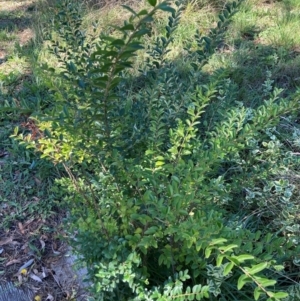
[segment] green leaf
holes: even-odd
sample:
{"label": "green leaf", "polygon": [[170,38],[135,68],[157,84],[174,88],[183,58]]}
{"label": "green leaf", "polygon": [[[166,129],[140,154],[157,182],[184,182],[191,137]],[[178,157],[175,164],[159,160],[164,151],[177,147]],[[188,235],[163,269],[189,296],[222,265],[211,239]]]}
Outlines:
{"label": "green leaf", "polygon": [[221,266],[223,258],[224,258],[224,255],[220,255],[222,254],[218,255],[217,259],[216,260],[216,266],[219,267]]}
{"label": "green leaf", "polygon": [[210,244],[211,246],[214,245],[218,245],[223,243],[227,241],[227,239],[223,238],[220,238],[212,240]]}
{"label": "green leaf", "polygon": [[172,13],[172,14],[176,12],[176,10],[170,6],[165,3],[161,3],[158,7],[160,10],[165,11]]}
{"label": "green leaf", "polygon": [[205,253],[205,258],[209,258],[211,254],[212,250],[212,248],[208,248],[210,247],[206,248]]}
{"label": "green leaf", "polygon": [[272,267],[277,271],[282,271],[284,268],[284,266],[282,265],[273,265]]}
{"label": "green leaf", "polygon": [[227,276],[231,271],[234,266],[234,263],[232,262],[228,262],[230,263],[227,263],[224,269],[223,276]]}
{"label": "green leaf", "polygon": [[255,234],[255,240],[258,240],[259,239],[261,235],[261,231],[257,231]]}
{"label": "green leaf", "polygon": [[166,163],[163,161],[158,161],[155,163],[155,167],[159,167],[164,165]]}
{"label": "green leaf", "polygon": [[276,292],[275,294],[274,292],[273,298],[279,299],[286,298],[289,296],[288,293],[284,292]]}
{"label": "green leaf", "polygon": [[206,44],[210,45],[212,41],[209,37],[204,36],[203,39],[206,43]]}
{"label": "green leaf", "polygon": [[151,6],[155,7],[157,3],[157,0],[148,0],[148,2]]}
{"label": "green leaf", "polygon": [[128,50],[139,50],[144,49],[144,46],[141,44],[137,42],[133,42],[127,45],[127,47]]}
{"label": "green leaf", "polygon": [[228,260],[232,261],[235,265],[239,266],[240,264],[240,263],[235,257],[237,256],[227,256]]}
{"label": "green leaf", "polygon": [[123,46],[125,43],[122,39],[117,39],[113,41],[112,40],[111,45],[119,47]]}
{"label": "green leaf", "polygon": [[254,299],[257,300],[259,299],[261,293],[263,293],[263,292],[260,287],[256,287],[254,291]]}
{"label": "green leaf", "polygon": [[145,9],[141,10],[137,15],[138,16],[147,15],[148,13],[149,12]]}
{"label": "green leaf", "polygon": [[238,290],[241,290],[243,286],[247,283],[249,283],[253,282],[253,279],[252,279],[246,275],[244,274],[239,277],[237,286]]}
{"label": "green leaf", "polygon": [[267,291],[267,295],[272,298],[274,297],[274,293],[270,291]]}
{"label": "green leaf", "polygon": [[270,242],[272,238],[272,234],[270,233],[269,232],[266,236],[266,242],[269,243],[270,243]]}
{"label": "green leaf", "polygon": [[126,5],[122,5],[122,7],[130,12],[135,16],[137,15],[135,11],[130,7]]}
{"label": "green leaf", "polygon": [[158,259],[158,264],[161,265],[162,265],[162,264],[165,260],[165,254],[161,254]]}
{"label": "green leaf", "polygon": [[222,22],[226,21],[225,20],[224,16],[221,14],[220,13],[219,18],[221,21]]}
{"label": "green leaf", "polygon": [[241,263],[247,260],[251,260],[255,258],[254,256],[247,254],[243,254],[238,256],[234,256],[233,255],[234,259],[238,260],[239,263]]}
{"label": "green leaf", "polygon": [[145,28],[144,28],[140,29],[141,30],[135,32],[132,36],[132,38],[139,38],[147,34],[149,34],[150,30],[149,32],[149,29]]}
{"label": "green leaf", "polygon": [[274,286],[276,284],[276,280],[270,279],[269,279],[262,277],[254,276],[254,279],[259,283],[260,283],[261,286],[265,287],[270,286]]}
{"label": "green leaf", "polygon": [[151,227],[144,232],[144,234],[148,235],[152,235],[156,233],[158,229],[158,227],[154,226]]}
{"label": "green leaf", "polygon": [[18,136],[19,128],[17,125],[14,129],[14,133],[15,137],[17,134]]}
{"label": "green leaf", "polygon": [[134,30],[134,28],[133,24],[127,24],[120,28],[121,31],[130,30]]}
{"label": "green leaf", "polygon": [[229,17],[229,12],[226,10],[224,10],[223,13],[225,18],[228,19]]}
{"label": "green leaf", "polygon": [[263,263],[258,264],[250,268],[245,268],[245,269],[249,274],[253,275],[260,272],[261,271],[265,269],[268,265],[268,263],[267,262],[263,262]]}
{"label": "green leaf", "polygon": [[233,249],[234,248],[238,247],[239,246],[235,244],[231,244],[231,245],[219,247],[219,250],[223,251],[224,253],[228,251]]}
{"label": "green leaf", "polygon": [[53,137],[52,136],[51,132],[47,129],[45,129],[44,132],[45,136],[49,138]]}

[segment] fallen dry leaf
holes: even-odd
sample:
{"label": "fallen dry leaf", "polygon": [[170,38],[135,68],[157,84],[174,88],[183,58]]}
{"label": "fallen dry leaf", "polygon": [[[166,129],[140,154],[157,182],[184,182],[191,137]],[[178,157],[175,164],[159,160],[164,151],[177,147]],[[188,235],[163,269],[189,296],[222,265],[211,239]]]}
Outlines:
{"label": "fallen dry leaf", "polygon": [[31,273],[29,276],[30,278],[38,282],[42,283],[42,279],[36,275]]}
{"label": "fallen dry leaf", "polygon": [[33,264],[34,260],[35,259],[31,259],[29,260],[19,268],[18,272],[19,274],[21,270],[22,272],[22,270],[27,268],[28,267]]}
{"label": "fallen dry leaf", "polygon": [[16,277],[18,277],[18,281],[20,285],[21,284],[23,283],[23,278],[21,274],[20,274]]}
{"label": "fallen dry leaf", "polygon": [[25,233],[24,228],[21,222],[19,222],[18,225],[20,231],[24,236]]}
{"label": "fallen dry leaf", "polygon": [[9,238],[6,238],[0,241],[0,246],[2,246],[13,242],[13,238],[11,237],[7,237]]}
{"label": "fallen dry leaf", "polygon": [[42,268],[42,278],[46,278],[48,276],[49,272],[49,270],[43,267]]}
{"label": "fallen dry leaf", "polygon": [[17,263],[19,263],[22,262],[18,259],[14,259],[6,263],[6,267],[7,266]]}
{"label": "fallen dry leaf", "polygon": [[41,239],[39,240],[41,244],[41,246],[42,252],[45,248],[45,242]]}
{"label": "fallen dry leaf", "polygon": [[34,221],[34,218],[31,218],[33,219],[29,219],[24,225],[24,229],[25,228]]}
{"label": "fallen dry leaf", "polygon": [[20,263],[22,261],[18,259],[12,259],[14,260],[10,260],[5,266],[7,266],[8,268],[8,266],[16,263]]}
{"label": "fallen dry leaf", "polygon": [[[50,294],[49,293],[46,299],[46,301],[53,301],[54,299],[54,297]],[[37,301],[39,301],[38,299]]]}
{"label": "fallen dry leaf", "polygon": [[[26,242],[21,248],[21,250],[26,250],[27,247],[28,249],[28,242]],[[27,252],[26,251],[26,253],[27,253]]]}

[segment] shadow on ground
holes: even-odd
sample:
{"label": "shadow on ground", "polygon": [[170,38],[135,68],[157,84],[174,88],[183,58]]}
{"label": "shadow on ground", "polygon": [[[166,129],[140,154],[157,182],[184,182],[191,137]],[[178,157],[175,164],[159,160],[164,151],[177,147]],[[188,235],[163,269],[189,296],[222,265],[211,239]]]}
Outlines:
{"label": "shadow on ground", "polygon": [[19,43],[20,45],[24,45],[29,42],[32,37],[33,39],[33,32],[31,28],[32,23],[32,19],[35,12],[35,5],[33,1],[23,3],[21,2],[13,2],[9,1],[3,2],[0,1],[0,64],[2,64],[6,61],[8,53],[12,51],[14,48],[15,43]]}
{"label": "shadow on ground", "polygon": [[[17,1],[15,5],[16,6],[9,7],[6,11],[3,7],[5,8],[5,4],[0,3],[2,7],[1,11],[0,12],[0,30],[5,30],[9,32],[13,32],[17,30],[23,30],[29,27],[31,23],[31,17],[35,10],[35,5],[32,3],[22,4],[20,5]],[[6,2],[1,2],[4,3]]]}

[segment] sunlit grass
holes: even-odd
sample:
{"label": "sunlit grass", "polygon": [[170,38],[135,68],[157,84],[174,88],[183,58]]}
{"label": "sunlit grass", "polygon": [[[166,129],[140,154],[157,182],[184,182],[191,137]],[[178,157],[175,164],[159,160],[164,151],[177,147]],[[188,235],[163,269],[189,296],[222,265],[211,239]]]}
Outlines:
{"label": "sunlit grass", "polygon": [[20,74],[24,73],[25,70],[28,70],[29,66],[29,65],[25,57],[23,57],[16,55],[12,55],[14,56],[9,57],[5,64],[0,65],[0,73],[7,74],[11,73],[12,72],[15,74]]}
{"label": "sunlit grass", "polygon": [[300,46],[300,37],[299,32],[295,29],[300,27],[300,13],[285,12],[280,16],[278,16],[278,20],[274,26],[267,29],[260,33],[260,38],[264,40],[267,44],[277,46],[275,47],[282,46],[286,48],[292,48]]}
{"label": "sunlit grass", "polygon": [[17,36],[13,33],[11,33],[6,30],[0,30],[0,41],[11,41],[15,40]]}

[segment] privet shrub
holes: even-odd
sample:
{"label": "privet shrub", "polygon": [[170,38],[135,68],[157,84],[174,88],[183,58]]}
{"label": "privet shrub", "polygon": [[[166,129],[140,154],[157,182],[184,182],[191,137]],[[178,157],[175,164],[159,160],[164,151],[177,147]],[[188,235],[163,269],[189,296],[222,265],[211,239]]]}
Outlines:
{"label": "privet shrub", "polygon": [[[147,0],[153,9],[137,11],[124,6],[133,15],[120,27],[115,27],[112,35],[86,36],[81,27],[82,19],[79,7],[70,0],[63,0],[54,23],[57,38],[51,40],[50,51],[59,59],[58,71],[44,66],[53,80],[54,107],[43,115],[33,116],[45,136],[33,141],[30,136],[18,135],[20,139],[57,164],[63,164],[69,176],[61,180],[71,214],[72,228],[77,230],[76,240],[72,242],[86,261],[94,286],[95,300],[254,300],[278,300],[289,296],[277,280],[284,274],[284,263],[291,259],[297,248],[292,236],[284,236],[284,225],[278,226],[282,213],[287,214],[293,205],[292,199],[293,185],[280,177],[284,172],[282,145],[273,132],[282,115],[291,114],[299,109],[299,97],[281,98],[279,89],[271,89],[257,109],[247,108],[232,98],[237,87],[222,70],[212,74],[208,82],[202,84],[202,67],[213,52],[231,17],[239,7],[239,3],[232,2],[220,13],[218,25],[204,38],[195,33],[198,49],[186,49],[191,71],[183,78],[176,66],[165,57],[173,40],[172,35],[178,26],[183,9],[180,2],[170,5],[170,1]],[[139,78],[139,85],[129,90],[129,71],[138,50],[143,49],[144,37],[150,34],[154,15],[159,9],[169,13],[169,22],[164,36],[159,37],[147,50],[148,58]],[[210,111],[218,101],[235,104],[212,117]],[[271,203],[276,210],[267,211]],[[266,230],[264,219],[271,225]]]}

